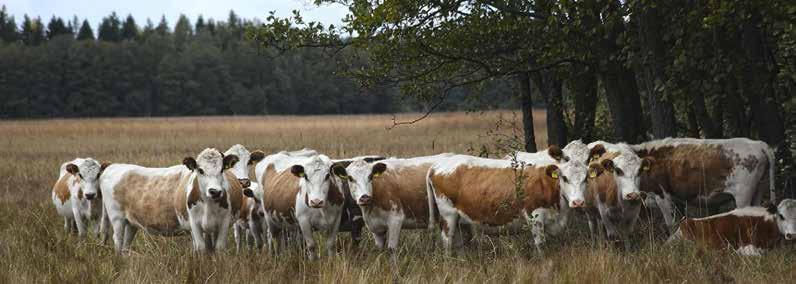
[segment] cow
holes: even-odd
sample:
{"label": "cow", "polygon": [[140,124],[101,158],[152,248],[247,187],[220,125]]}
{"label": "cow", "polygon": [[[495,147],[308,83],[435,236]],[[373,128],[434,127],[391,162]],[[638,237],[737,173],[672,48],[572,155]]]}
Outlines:
{"label": "cow", "polygon": [[58,214],[64,218],[64,230],[68,232],[76,230],[80,238],[85,237],[87,230],[86,224],[89,220],[94,221],[101,221],[95,225],[95,232],[102,235],[104,241],[104,236],[105,227],[102,209],[102,204],[97,197],[99,184],[97,180],[109,163],[106,162],[100,163],[91,158],[77,158],[71,161],[63,163],[60,168],[59,177],[52,190],[52,200]]}
{"label": "cow", "polygon": [[[340,226],[339,232],[350,232],[352,239],[352,248],[358,248],[361,240],[361,233],[362,229],[365,225],[361,209],[352,197],[349,184],[346,180],[342,179],[335,179],[340,182],[337,186],[343,189],[345,200]],[[371,162],[385,159],[385,157],[374,155],[367,155],[365,156],[358,156],[353,158],[332,160],[333,162],[345,168],[353,162],[359,160],[369,163]]]}
{"label": "cow", "polygon": [[554,165],[558,166],[563,176],[567,177],[567,180],[561,179],[560,191],[561,195],[559,209],[560,212],[554,212],[546,208],[538,209],[532,213],[532,217],[539,220],[544,225],[538,230],[541,230],[538,238],[543,242],[545,238],[546,234],[556,235],[563,231],[567,224],[572,213],[570,208],[581,208],[585,205],[586,177],[587,168],[584,161],[588,154],[589,148],[578,139],[567,144],[563,150],[555,145],[551,145],[545,150],[533,153],[521,152],[516,152],[511,155],[507,155],[504,159],[513,160],[520,162],[537,166],[541,166]]}
{"label": "cow", "polygon": [[282,229],[299,227],[301,233],[305,243],[307,256],[311,259],[316,259],[316,245],[313,235],[314,229],[323,230],[327,234],[326,245],[328,255],[334,254],[334,246],[339,229],[344,201],[342,189],[338,187],[339,181],[334,181],[340,176],[345,176],[345,168],[332,162],[326,155],[298,156],[293,156],[285,152],[281,152],[267,157],[257,164],[255,171],[258,181],[264,190],[263,203],[269,247],[274,252],[277,246],[274,241],[276,236]]}
{"label": "cow", "polygon": [[128,164],[113,164],[108,167],[100,178],[100,186],[103,202],[114,231],[113,236],[116,251],[120,253],[127,251],[137,231],[142,228],[148,233],[168,236],[180,234],[187,231],[191,233],[193,251],[199,253],[223,250],[226,246],[227,232],[235,216],[239,213],[243,188],[235,175],[228,171],[239,159],[235,154],[225,156],[216,149],[206,148],[195,157],[185,157],[183,164],[166,168],[150,168]]}
{"label": "cow", "polygon": [[262,191],[258,183],[252,182],[249,177],[250,166],[255,164],[264,158],[265,154],[259,150],[251,152],[239,143],[230,147],[223,155],[234,155],[238,157],[239,161],[227,171],[235,175],[242,187],[244,187],[240,212],[233,225],[233,234],[235,239],[236,251],[240,251],[242,242],[244,238],[250,240],[248,243],[260,249],[262,245],[264,214],[262,210]]}
{"label": "cow", "polygon": [[[509,160],[481,158],[465,155],[454,155],[439,159],[429,170],[427,178],[429,197],[433,202],[440,219],[441,234],[446,252],[450,255],[459,222],[487,227],[498,227],[515,229],[523,224],[523,220],[531,225],[534,235],[534,245],[541,254],[541,243],[538,220],[532,218],[532,212],[540,208],[555,208],[559,206],[561,180],[568,180],[572,178],[563,176],[557,165],[538,166],[518,164]],[[435,214],[430,214],[430,224],[436,224]]]}
{"label": "cow", "polygon": [[430,202],[426,181],[427,172],[433,163],[440,158],[454,155],[452,154],[441,154],[439,155],[402,159],[392,158],[383,160],[371,161],[360,159],[355,160],[347,166],[345,179],[350,189],[351,197],[363,214],[364,222],[373,235],[376,245],[379,249],[384,249],[385,245],[393,256],[398,246],[400,230],[405,229],[425,229],[429,227]]}
{"label": "cow", "polygon": [[775,163],[773,150],[764,142],[744,138],[716,139],[667,138],[648,142],[632,146],[636,153],[641,157],[650,161],[649,170],[641,175],[641,190],[653,194],[663,214],[667,226],[671,229],[675,218],[674,201],[681,201],[689,205],[705,207],[712,211],[724,203],[734,200],[736,208],[761,204],[767,186],[770,193],[771,202],[775,202],[774,185]]}
{"label": "cow", "polygon": [[642,195],[639,190],[639,175],[648,169],[649,161],[638,157],[630,146],[623,143],[613,144],[602,141],[589,143],[588,187],[586,211],[590,229],[593,237],[601,235],[605,232],[609,240],[615,241],[619,244],[624,243],[627,249],[628,244],[626,240],[634,229],[642,206]]}
{"label": "cow", "polygon": [[760,207],[756,206],[739,208],[731,211],[703,218],[686,218],[679,224],[679,228],[668,241],[681,240],[691,241],[702,247],[713,249],[731,248],[741,255],[759,255],[766,250],[774,247],[783,239],[790,241],[796,239],[796,200],[790,199],[785,199],[777,206],[772,204],[766,207]]}

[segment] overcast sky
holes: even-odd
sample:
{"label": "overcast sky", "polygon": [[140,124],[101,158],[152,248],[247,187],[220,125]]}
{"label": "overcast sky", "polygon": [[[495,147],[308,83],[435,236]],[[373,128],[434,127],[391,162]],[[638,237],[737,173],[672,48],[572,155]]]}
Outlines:
{"label": "overcast sky", "polygon": [[24,14],[32,17],[39,16],[46,25],[54,14],[67,20],[76,15],[82,20],[87,18],[95,30],[102,18],[115,11],[123,20],[128,14],[132,14],[139,26],[144,26],[148,17],[156,24],[164,14],[172,29],[180,14],[186,14],[193,24],[200,13],[206,19],[210,18],[225,21],[231,9],[240,17],[250,19],[257,18],[264,20],[267,16],[269,11],[276,11],[277,15],[283,17],[290,16],[293,10],[299,10],[306,21],[319,21],[327,25],[331,24],[340,25],[340,20],[347,12],[347,8],[340,5],[328,5],[319,7],[312,4],[312,0],[198,0],[194,1],[184,0],[123,0],[119,1],[83,0],[0,0],[0,5],[5,5],[9,13],[15,16],[16,24],[21,24]]}

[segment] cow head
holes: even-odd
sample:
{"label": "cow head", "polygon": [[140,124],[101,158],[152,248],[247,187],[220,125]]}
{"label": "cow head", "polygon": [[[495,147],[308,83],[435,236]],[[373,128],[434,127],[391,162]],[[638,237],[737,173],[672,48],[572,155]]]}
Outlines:
{"label": "cow head", "polygon": [[291,168],[291,173],[300,179],[299,183],[301,195],[305,195],[306,201],[308,206],[314,208],[322,208],[325,206],[329,188],[332,181],[332,174],[342,177],[346,177],[345,169],[340,165],[332,162],[327,158],[321,158],[321,156],[314,156],[305,163],[301,165],[293,165]]}
{"label": "cow head", "polygon": [[590,150],[587,145],[580,140],[574,140],[568,144],[563,148],[563,152],[569,160],[573,160],[578,161],[584,164],[588,163]]}
{"label": "cow head", "polygon": [[195,159],[192,157],[187,157],[183,160],[183,164],[190,170],[194,172],[197,183],[203,200],[209,199],[216,200],[220,200],[226,197],[229,186],[227,179],[223,176],[223,171],[232,167],[240,159],[235,155],[229,155],[225,156],[217,150],[212,148],[207,148],[200,153]]}
{"label": "cow head", "polygon": [[559,164],[557,168],[558,175],[555,177],[558,181],[561,190],[561,194],[568,202],[570,208],[578,208],[583,207],[585,198],[587,169],[585,165],[581,162],[573,160],[568,161],[570,162]]}
{"label": "cow head", "polygon": [[251,182],[249,178],[249,170],[248,166],[256,163],[263,159],[266,155],[261,151],[249,152],[242,144],[236,144],[229,148],[224,154],[225,156],[234,155],[239,158],[239,162],[235,163],[229,170],[234,174],[244,188],[249,186]]}
{"label": "cow head", "polygon": [[641,194],[639,189],[640,181],[639,175],[642,170],[642,160],[636,155],[631,152],[624,152],[619,155],[612,158],[602,157],[592,161],[600,166],[599,170],[590,165],[590,170],[589,177],[594,178],[602,174],[612,174],[619,191],[618,193],[621,199],[635,201],[641,199]]}
{"label": "cow head", "polygon": [[262,205],[263,196],[264,194],[261,186],[256,182],[251,182],[249,187],[244,189],[243,193],[244,193],[245,197],[251,198],[254,201],[250,203],[250,214],[255,215],[261,217],[265,217],[265,211]]}
{"label": "cow head", "polygon": [[358,160],[351,163],[346,169],[347,176],[345,178],[348,182],[352,197],[358,205],[368,206],[373,196],[373,191],[372,182],[386,171],[387,167],[385,163],[368,163],[363,160]]}
{"label": "cow head", "polygon": [[77,194],[78,191],[82,191],[82,195],[88,200],[92,200],[99,195],[99,177],[102,172],[110,163],[102,163],[102,164],[91,158],[87,158],[77,165],[71,163],[66,166],[67,172],[78,178],[78,183],[79,187],[75,188],[74,194],[81,197],[81,194]]}
{"label": "cow head", "polygon": [[796,200],[792,199],[783,199],[780,203],[776,208],[770,208],[769,211],[773,211],[776,210],[776,219],[777,223],[780,233],[784,236],[786,240],[796,240]]}

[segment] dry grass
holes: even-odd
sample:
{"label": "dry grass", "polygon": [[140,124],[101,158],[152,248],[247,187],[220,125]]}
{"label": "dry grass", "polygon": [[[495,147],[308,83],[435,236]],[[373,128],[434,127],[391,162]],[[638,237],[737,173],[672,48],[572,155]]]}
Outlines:
{"label": "dry grass", "polygon": [[[466,152],[494,142],[484,133],[493,128],[499,116],[512,117],[509,113],[490,112],[482,114],[439,114],[418,124],[387,131],[391,116],[378,115],[356,116],[266,117],[12,121],[0,122],[0,180],[0,282],[110,282],[252,282],[436,282],[727,282],[789,282],[796,277],[793,248],[779,249],[761,258],[743,258],[727,252],[706,252],[684,245],[668,246],[641,236],[637,248],[626,252],[590,245],[580,222],[567,236],[553,240],[544,257],[535,256],[527,245],[528,235],[499,238],[479,237],[471,247],[453,257],[445,257],[438,246],[438,235],[420,231],[404,233],[397,267],[391,266],[388,255],[375,251],[371,239],[358,251],[340,248],[337,255],[316,261],[305,260],[296,248],[274,257],[267,254],[222,254],[211,257],[195,257],[190,254],[188,237],[164,238],[139,234],[132,246],[137,253],[128,257],[116,256],[111,247],[99,244],[95,239],[81,241],[62,232],[62,219],[56,215],[50,200],[50,190],[60,163],[78,156],[92,156],[98,159],[154,166],[177,165],[185,155],[194,155],[204,147],[226,148],[235,143],[268,152],[305,147],[315,148],[335,158],[366,154],[410,156],[449,152]],[[544,114],[536,114],[539,145],[544,145]],[[411,119],[413,115],[402,115],[398,119]],[[341,243],[350,238],[343,233]]]}

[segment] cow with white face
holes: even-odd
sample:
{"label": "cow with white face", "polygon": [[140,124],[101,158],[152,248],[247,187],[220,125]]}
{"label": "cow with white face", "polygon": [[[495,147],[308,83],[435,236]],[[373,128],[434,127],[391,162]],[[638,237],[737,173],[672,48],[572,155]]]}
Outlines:
{"label": "cow with white face", "polygon": [[[352,248],[358,248],[362,237],[361,231],[365,226],[363,218],[363,214],[361,209],[351,195],[351,191],[349,186],[349,182],[343,179],[333,179],[338,182],[337,186],[343,190],[345,199],[339,232],[350,232],[352,240]],[[366,155],[351,158],[341,159],[335,159],[331,162],[338,164],[344,168],[348,167],[352,162],[360,160],[368,163],[385,159],[386,158],[378,155]]]}
{"label": "cow with white face", "polygon": [[275,236],[283,229],[288,228],[299,227],[307,248],[307,255],[313,260],[316,256],[316,244],[312,234],[314,230],[323,230],[327,235],[327,253],[331,255],[334,251],[334,246],[339,229],[344,200],[343,191],[336,185],[340,182],[333,181],[340,176],[345,176],[345,169],[339,165],[333,163],[326,155],[314,155],[309,157],[291,156],[287,151],[267,157],[257,164],[255,172],[264,191],[263,205],[268,236],[269,249],[276,249]]}
{"label": "cow with white face", "polygon": [[608,238],[619,243],[623,243],[634,229],[641,209],[641,202],[642,196],[639,190],[639,175],[644,171],[648,170],[649,161],[639,158],[628,144],[613,144],[601,141],[589,143],[590,153],[589,160],[589,172],[586,213],[589,220],[589,225],[593,236],[601,235],[604,229],[607,234]]}
{"label": "cow with white face", "polygon": [[103,202],[114,230],[113,239],[118,253],[128,249],[138,229],[145,229],[149,234],[174,235],[187,231],[191,232],[194,252],[211,252],[224,249],[226,245],[227,233],[234,216],[240,212],[242,188],[236,177],[227,170],[238,161],[238,157],[234,155],[225,156],[216,149],[209,148],[202,151],[196,158],[186,157],[181,165],[164,168],[150,168],[126,164],[113,164],[106,169],[100,180]]}
{"label": "cow with white face", "polygon": [[[78,158],[69,162],[63,163],[60,168],[59,178],[52,190],[52,199],[57,211],[64,219],[64,227],[65,231],[77,230],[79,236],[84,237],[87,231],[86,223],[90,220],[95,221],[101,220],[102,210],[102,206],[101,201],[97,198],[99,186],[98,179],[102,172],[110,163],[100,163],[91,158]],[[105,228],[102,224],[96,224],[95,231],[98,233],[103,233]]]}
{"label": "cow with white face", "polygon": [[452,154],[440,154],[440,155],[401,159],[393,158],[375,161],[369,161],[361,159],[351,162],[346,169],[347,176],[345,178],[350,189],[351,197],[362,210],[364,222],[373,234],[377,246],[381,249],[387,247],[391,253],[395,252],[398,246],[400,230],[405,229],[425,229],[429,227],[429,217],[432,213],[429,208],[434,208],[430,205],[426,181],[427,172],[434,162],[440,158],[452,156]]}
{"label": "cow with white face", "polygon": [[513,155],[507,155],[504,159],[513,160],[522,163],[538,166],[557,165],[561,173],[559,184],[561,196],[560,201],[560,212],[543,208],[533,212],[533,218],[539,220],[536,225],[544,225],[537,228],[538,242],[544,242],[547,234],[556,235],[562,232],[566,226],[574,208],[581,208],[585,206],[585,200],[587,167],[584,161],[588,156],[589,148],[580,140],[575,140],[566,145],[563,150],[553,144],[545,150],[534,153],[517,152]]}
{"label": "cow with white face", "polygon": [[732,248],[742,255],[759,255],[766,250],[770,249],[779,244],[781,239],[788,241],[796,240],[796,200],[790,199],[784,199],[778,206],[770,205],[766,207],[749,207],[739,208],[732,211],[703,218],[686,218],[681,222],[677,231],[672,236],[669,241],[682,239],[694,242],[701,246],[712,249]]}
{"label": "cow with white face", "polygon": [[265,154],[259,150],[252,152],[248,151],[242,144],[236,144],[229,148],[224,154],[227,155],[234,155],[239,157],[239,161],[227,171],[233,174],[244,189],[243,191],[242,202],[240,213],[233,226],[233,233],[236,243],[236,250],[240,252],[241,244],[244,238],[250,240],[248,243],[259,248],[262,246],[262,238],[264,222],[264,212],[262,209],[262,190],[257,182],[251,182],[249,176],[250,166],[255,164],[264,158]]}

